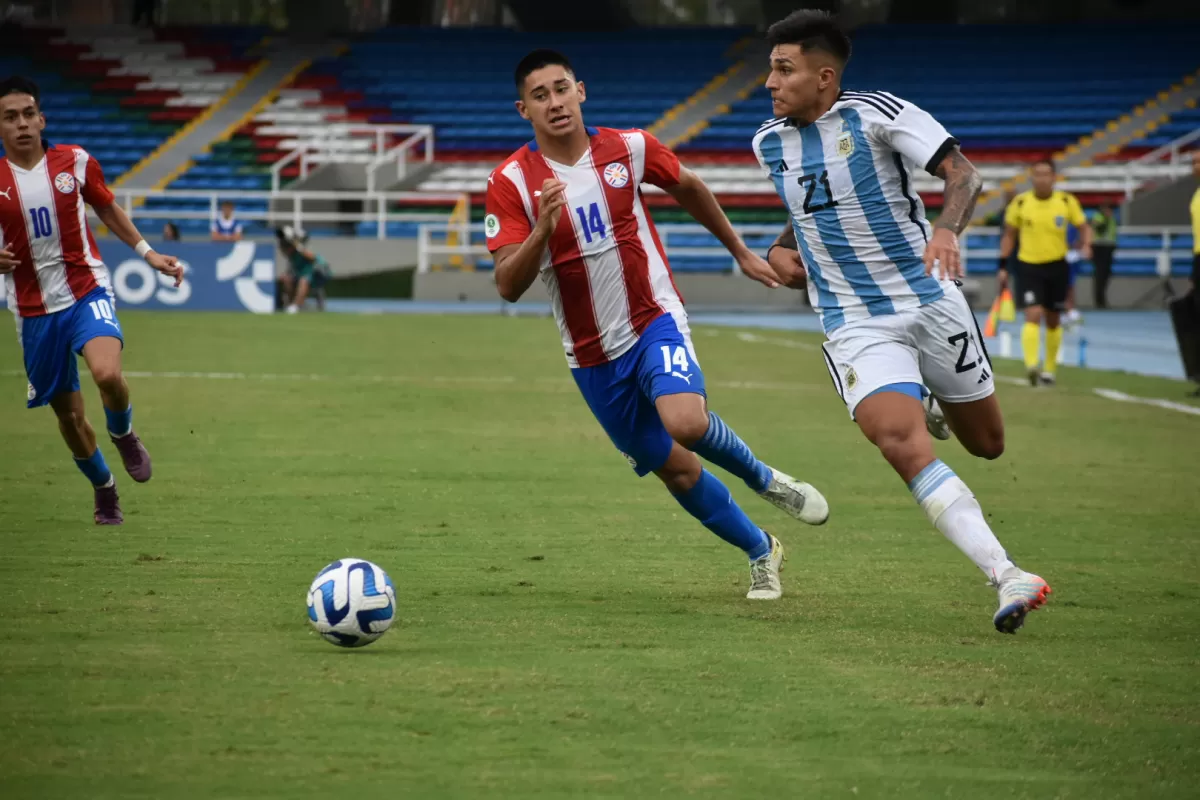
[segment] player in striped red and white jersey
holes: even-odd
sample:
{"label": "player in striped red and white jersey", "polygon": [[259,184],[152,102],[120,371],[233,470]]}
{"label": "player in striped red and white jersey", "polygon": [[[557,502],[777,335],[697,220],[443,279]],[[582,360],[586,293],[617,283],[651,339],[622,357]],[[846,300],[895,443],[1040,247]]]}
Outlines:
{"label": "player in striped red and white jersey", "polygon": [[29,385],[28,408],[49,404],[58,418],[59,428],[78,465],[94,486],[96,524],[120,524],[123,520],[113,477],[96,443],[96,435],[86,419],[75,355],[83,356],[100,391],[110,435],[130,476],[139,483],[150,479],[150,457],[133,429],[129,391],[121,372],[122,331],[114,309],[108,273],[86,219],[86,206],[90,204],[107,227],[145,258],[149,265],[180,282],[184,271],[174,258],[153,252],[115,201],[99,165],[81,146],[48,144],[41,136],[45,127],[36,84],[15,76],[0,84],[0,132],[6,155],[0,159],[0,275],[4,276],[8,303],[15,315]]}
{"label": "player in striped red and white jersey", "polygon": [[639,186],[644,182],[662,187],[726,246],[746,274],[773,288],[778,283],[773,269],[742,243],[709,189],[649,132],[585,127],[580,109],[586,93],[565,56],[543,49],[526,56],[516,68],[517,110],[534,128],[535,140],[518,150],[488,177],[486,230],[501,296],[515,303],[540,275],[551,301],[572,374],[597,420],[640,477],[654,471],[684,508],[719,537],[747,552],[751,567],[750,599],[776,599],[782,595],[778,574],[783,557],[783,545],[752,522],[732,499],[727,486],[702,467],[699,455],[738,476],[765,499],[803,522],[821,525],[828,517],[828,503],[814,488],[764,464],[720,418],[708,409],[703,375],[692,344],[684,308]]}

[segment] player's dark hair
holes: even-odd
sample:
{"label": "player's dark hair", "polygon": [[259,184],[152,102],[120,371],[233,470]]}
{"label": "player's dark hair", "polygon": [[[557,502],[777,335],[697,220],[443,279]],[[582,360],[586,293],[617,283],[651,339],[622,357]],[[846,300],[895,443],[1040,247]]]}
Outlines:
{"label": "player's dark hair", "polygon": [[518,62],[514,74],[515,83],[519,96],[523,91],[526,78],[534,71],[549,66],[561,66],[574,76],[574,69],[565,55],[550,49],[538,49],[529,53]]}
{"label": "player's dark hair", "polygon": [[1046,157],[1042,157],[1033,162],[1031,169],[1040,165],[1045,165],[1049,167],[1054,174],[1058,171],[1055,163],[1052,158]]}
{"label": "player's dark hair", "polygon": [[33,97],[37,106],[40,110],[40,93],[36,84],[31,80],[22,76],[14,75],[9,77],[0,83],[0,98],[12,94],[27,94]]}
{"label": "player's dark hair", "polygon": [[820,50],[833,56],[843,65],[849,61],[851,54],[851,41],[835,15],[829,11],[812,9],[800,9],[771,25],[767,32],[767,42],[772,47],[787,44],[797,44],[805,54],[813,50]]}

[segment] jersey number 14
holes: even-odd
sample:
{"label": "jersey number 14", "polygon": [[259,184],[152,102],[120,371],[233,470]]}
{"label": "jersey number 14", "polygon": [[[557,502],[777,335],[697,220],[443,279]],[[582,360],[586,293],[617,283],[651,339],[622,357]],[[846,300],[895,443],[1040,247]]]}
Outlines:
{"label": "jersey number 14", "polygon": [[588,244],[593,243],[593,234],[600,239],[606,238],[606,227],[598,203],[593,202],[587,210],[582,206],[576,207],[575,211],[579,221],[581,230]]}

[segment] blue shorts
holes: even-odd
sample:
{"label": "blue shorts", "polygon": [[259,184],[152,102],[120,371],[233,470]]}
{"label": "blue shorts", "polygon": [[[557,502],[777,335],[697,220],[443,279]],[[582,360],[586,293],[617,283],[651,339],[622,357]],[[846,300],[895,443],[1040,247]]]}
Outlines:
{"label": "blue shorts", "polygon": [[612,362],[597,366],[572,369],[572,373],[587,404],[615,446],[629,461],[638,475],[643,476],[659,469],[665,464],[673,446],[673,441],[663,425],[654,403],[657,398],[666,395],[690,393],[706,396],[704,377],[688,337],[684,335],[671,315],[665,314],[649,325],[633,348]]}
{"label": "blue shorts", "polygon": [[123,342],[121,328],[114,309],[112,297],[107,289],[97,288],[68,308],[51,314],[37,317],[18,318],[18,337],[23,349],[25,369],[30,386],[27,401],[28,409],[46,405],[57,395],[78,391],[80,386],[76,355],[81,354],[85,344],[94,338],[110,336]]}

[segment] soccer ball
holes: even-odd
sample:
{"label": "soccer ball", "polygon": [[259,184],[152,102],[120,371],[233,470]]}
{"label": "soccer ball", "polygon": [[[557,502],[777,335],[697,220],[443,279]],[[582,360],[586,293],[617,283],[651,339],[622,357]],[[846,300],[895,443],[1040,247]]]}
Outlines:
{"label": "soccer ball", "polygon": [[322,637],[333,644],[343,647],[361,647],[378,639],[388,630],[395,616],[395,593],[392,581],[382,568],[371,562],[359,559],[343,559],[331,563],[319,572],[310,587],[307,598],[307,610],[310,623]]}

